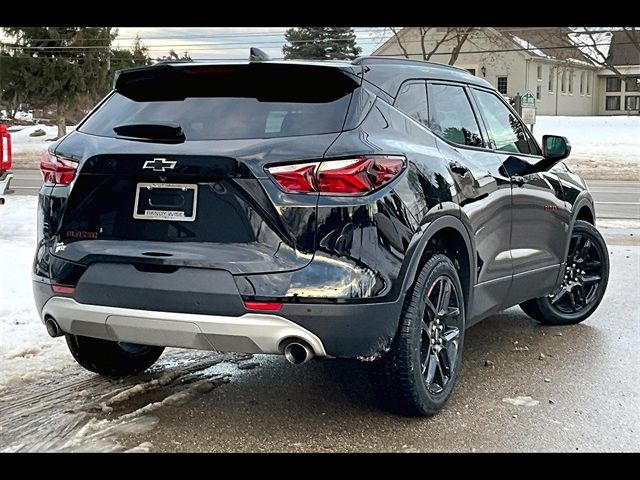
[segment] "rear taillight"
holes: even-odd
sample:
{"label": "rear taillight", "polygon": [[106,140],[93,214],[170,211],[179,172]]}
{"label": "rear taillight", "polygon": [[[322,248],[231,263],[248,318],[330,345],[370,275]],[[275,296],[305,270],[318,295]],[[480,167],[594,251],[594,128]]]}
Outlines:
{"label": "rear taillight", "polygon": [[344,159],[302,163],[267,167],[267,170],[272,177],[285,191],[293,193],[310,193],[317,192],[327,195],[364,195],[378,189],[392,180],[402,171],[405,165],[405,159],[401,156],[366,156]]}
{"label": "rear taillight", "polygon": [[7,130],[6,126],[0,124],[0,171],[9,170],[12,166],[12,158],[11,137]]}
{"label": "rear taillight", "polygon": [[78,162],[70,159],[54,155],[48,152],[46,152],[43,156],[40,163],[40,169],[43,176],[44,182],[47,185],[67,185],[71,183],[75,177],[78,165]]}

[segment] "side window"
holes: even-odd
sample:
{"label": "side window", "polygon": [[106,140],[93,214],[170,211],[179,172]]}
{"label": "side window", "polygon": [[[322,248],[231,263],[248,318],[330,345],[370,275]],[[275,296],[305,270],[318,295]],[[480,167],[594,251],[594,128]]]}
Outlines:
{"label": "side window", "polygon": [[495,148],[500,151],[516,153],[533,154],[537,154],[532,149],[528,141],[525,127],[519,120],[498,97],[485,91],[475,90],[475,96],[488,124],[487,127],[495,143]]}
{"label": "side window", "polygon": [[447,140],[455,144],[479,147],[483,146],[482,138],[478,124],[464,89],[460,86],[437,84],[429,84],[430,114],[429,124],[432,130]]}
{"label": "side window", "polygon": [[427,126],[427,100],[425,82],[413,82],[404,84],[399,91],[395,104],[396,108],[423,125]]}

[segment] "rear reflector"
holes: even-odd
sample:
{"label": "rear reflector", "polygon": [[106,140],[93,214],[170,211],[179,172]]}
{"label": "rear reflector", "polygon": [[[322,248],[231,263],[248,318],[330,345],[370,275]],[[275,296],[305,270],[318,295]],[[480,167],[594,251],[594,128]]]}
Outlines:
{"label": "rear reflector", "polygon": [[269,311],[279,311],[282,307],[282,303],[272,302],[261,302],[245,301],[244,303],[246,310]]}
{"label": "rear reflector", "polygon": [[54,155],[47,151],[43,156],[40,163],[40,168],[44,181],[45,185],[59,185],[57,184],[67,185],[71,183],[75,177],[78,165],[78,162],[70,159]]}
{"label": "rear reflector", "polygon": [[6,126],[0,124],[0,171],[9,170],[12,166],[12,152],[11,137],[7,130]]}
{"label": "rear reflector", "polygon": [[289,193],[310,193],[317,192],[327,195],[340,195],[361,196],[376,190],[393,180],[403,169],[405,165],[405,159],[401,156],[372,155],[346,159],[319,161],[268,167],[266,169],[279,186]]}
{"label": "rear reflector", "polygon": [[52,284],[52,289],[55,293],[68,294],[73,294],[75,291],[75,287],[66,285]]}

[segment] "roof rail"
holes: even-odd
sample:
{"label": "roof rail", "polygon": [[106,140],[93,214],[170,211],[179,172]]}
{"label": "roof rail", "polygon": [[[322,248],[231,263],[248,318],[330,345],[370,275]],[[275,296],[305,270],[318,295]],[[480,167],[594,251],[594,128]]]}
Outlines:
{"label": "roof rail", "polygon": [[375,63],[387,63],[410,64],[414,64],[417,66],[427,66],[438,67],[448,69],[453,69],[466,72],[468,73],[468,71],[462,68],[437,62],[415,59],[410,59],[403,57],[390,57],[374,55],[364,56],[358,57],[351,62],[353,65],[365,65]]}

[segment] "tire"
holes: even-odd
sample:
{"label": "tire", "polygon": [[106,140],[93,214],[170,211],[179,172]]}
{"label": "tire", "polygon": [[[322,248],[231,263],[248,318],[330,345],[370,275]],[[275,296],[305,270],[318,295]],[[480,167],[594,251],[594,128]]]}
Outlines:
{"label": "tire", "polygon": [[[387,407],[402,414],[422,417],[435,415],[444,407],[451,395],[460,369],[465,325],[464,297],[457,271],[449,258],[441,254],[433,254],[425,263],[407,296],[402,311],[398,329],[389,351],[380,359],[372,364],[372,384],[375,394],[384,401]],[[448,284],[450,291],[447,314],[443,316],[445,300],[438,302],[441,291],[446,294]],[[441,306],[439,315],[434,315],[439,302]],[[436,333],[433,326],[443,328]],[[430,343],[441,339],[444,343]]]}
{"label": "tire", "polygon": [[557,326],[577,324],[583,321],[593,314],[601,302],[607,287],[609,275],[609,260],[607,246],[600,232],[592,225],[585,221],[577,220],[573,231],[565,268],[565,279],[562,285],[551,295],[526,301],[520,304],[521,309],[529,316],[543,324]]}
{"label": "tire", "polygon": [[82,336],[67,334],[66,339],[69,350],[75,359],[81,366],[90,371],[105,376],[125,376],[142,372],[154,364],[163,352],[164,347],[142,345],[118,342]]}

